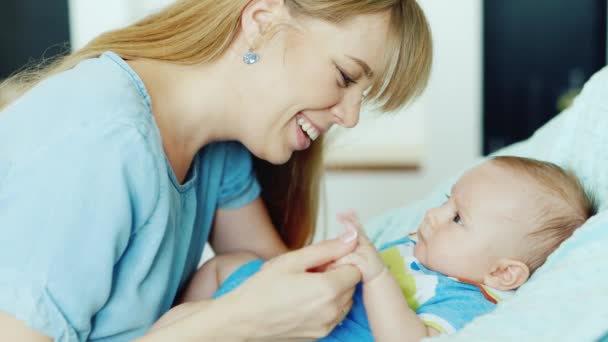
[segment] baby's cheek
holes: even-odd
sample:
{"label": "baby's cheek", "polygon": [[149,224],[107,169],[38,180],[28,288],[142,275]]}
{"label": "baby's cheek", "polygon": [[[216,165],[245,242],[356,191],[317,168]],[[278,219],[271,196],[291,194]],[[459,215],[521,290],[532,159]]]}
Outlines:
{"label": "baby's cheek", "polygon": [[428,257],[427,258],[430,265],[436,271],[444,273],[449,272],[458,255],[457,251],[455,251],[454,244],[449,241],[442,240],[434,242],[433,246],[429,246],[429,250],[427,252]]}

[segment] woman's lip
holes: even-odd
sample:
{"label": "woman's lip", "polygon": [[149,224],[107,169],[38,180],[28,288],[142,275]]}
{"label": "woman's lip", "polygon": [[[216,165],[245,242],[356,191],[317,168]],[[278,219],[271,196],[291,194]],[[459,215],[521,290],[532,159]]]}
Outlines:
{"label": "woman's lip", "polygon": [[304,150],[311,146],[311,141],[307,134],[303,132],[300,126],[296,122],[295,126],[296,128],[296,135],[297,145],[296,150]]}

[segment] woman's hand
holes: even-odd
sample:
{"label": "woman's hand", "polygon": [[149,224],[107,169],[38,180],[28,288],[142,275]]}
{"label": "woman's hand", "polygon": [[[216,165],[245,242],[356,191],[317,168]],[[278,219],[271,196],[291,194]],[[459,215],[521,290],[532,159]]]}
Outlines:
{"label": "woman's hand", "polygon": [[233,291],[215,300],[185,303],[172,309],[144,336],[138,341],[199,341],[204,340],[239,341],[291,341],[314,340],[324,337],[344,318],[352,304],[352,297],[355,287],[360,280],[360,273],[355,266],[347,265],[337,266],[329,270],[314,272],[352,252],[356,248],[358,240],[358,231],[349,230],[339,238],[325,241],[280,256],[267,262],[259,273],[253,276]]}
{"label": "woman's hand", "polygon": [[350,264],[356,266],[361,272],[363,282],[368,283],[379,276],[386,268],[376,248],[373,244],[367,237],[363,228],[360,223],[358,218],[354,212],[350,212],[338,215],[338,220],[348,229],[355,229],[358,233],[358,245],[353,252],[336,261],[335,266]]}
{"label": "woman's hand", "polygon": [[280,256],[267,262],[259,273],[253,276],[240,287],[218,300],[231,307],[235,318],[234,327],[244,326],[248,340],[281,341],[285,340],[316,339],[326,336],[344,317],[350,309],[355,286],[360,280],[360,272],[352,265],[344,265],[322,272],[311,272],[352,252],[356,248],[358,231],[350,230],[337,239],[324,241]]}

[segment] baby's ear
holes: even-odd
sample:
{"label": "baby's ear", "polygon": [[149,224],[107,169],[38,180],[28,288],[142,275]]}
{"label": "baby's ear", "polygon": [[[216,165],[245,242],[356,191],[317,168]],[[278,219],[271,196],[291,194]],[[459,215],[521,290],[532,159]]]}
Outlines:
{"label": "baby's ear", "polygon": [[484,278],[484,284],[490,287],[503,291],[513,290],[519,287],[528,280],[530,273],[529,269],[525,263],[511,259],[501,259],[495,263]]}

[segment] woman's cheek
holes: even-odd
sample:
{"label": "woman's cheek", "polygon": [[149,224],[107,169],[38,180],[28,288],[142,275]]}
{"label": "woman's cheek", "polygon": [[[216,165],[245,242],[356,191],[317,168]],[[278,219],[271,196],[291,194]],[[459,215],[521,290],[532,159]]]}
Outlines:
{"label": "woman's cheek", "polygon": [[330,86],[326,86],[323,88],[316,88],[314,96],[314,101],[317,105],[316,104],[317,109],[328,109],[334,106],[340,102],[341,92],[336,90],[336,86],[332,87]]}
{"label": "woman's cheek", "polygon": [[[307,74],[302,77],[298,83],[299,93],[312,108],[309,109],[317,110],[329,108],[339,102],[343,89],[338,87],[336,71],[331,68],[324,66],[321,71],[319,68],[311,68]],[[302,68],[299,72],[306,72],[306,68]]]}

